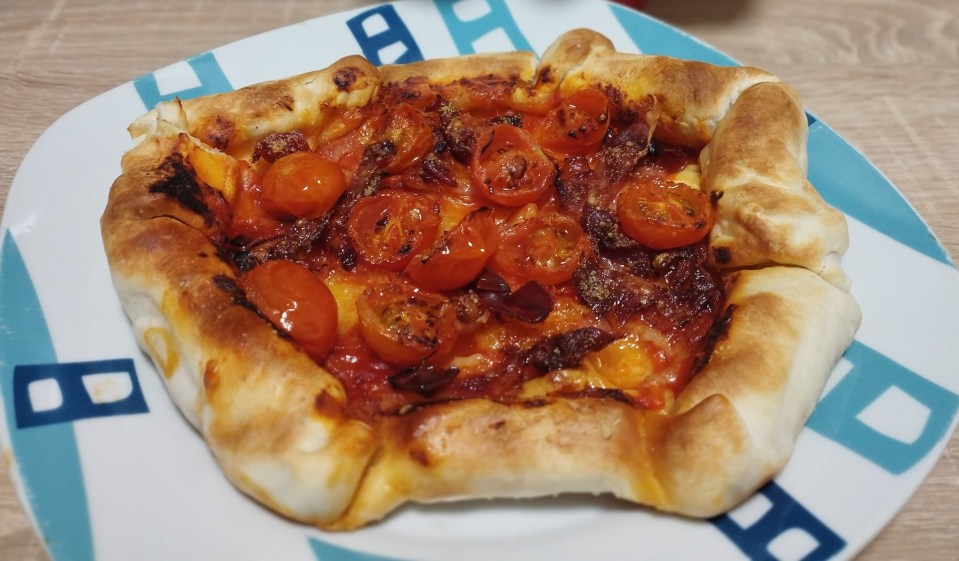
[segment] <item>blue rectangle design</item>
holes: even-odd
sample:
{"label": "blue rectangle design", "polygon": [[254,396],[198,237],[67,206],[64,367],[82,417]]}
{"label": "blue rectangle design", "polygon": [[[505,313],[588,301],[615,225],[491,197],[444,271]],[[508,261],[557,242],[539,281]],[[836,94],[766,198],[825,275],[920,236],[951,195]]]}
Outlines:
{"label": "blue rectangle design", "polygon": [[[404,52],[397,58],[389,63],[404,64],[423,60],[423,55],[412,33],[400,17],[392,5],[381,5],[361,13],[349,19],[346,23],[361,49],[364,56],[373,64],[378,66],[384,64],[380,54],[383,49],[398,43],[405,48]],[[371,35],[365,30],[365,23],[374,18],[381,18],[385,24],[385,30]]]}
{"label": "blue rectangle design", "polygon": [[[852,451],[892,474],[903,474],[925,458],[946,435],[959,408],[959,396],[915,373],[862,343],[854,340],[844,356],[854,365],[852,369],[820,402],[807,423],[809,428]],[[920,435],[912,442],[903,442],[876,431],[861,421],[858,416],[887,391],[896,388],[929,410]]]}
{"label": "blue rectangle design", "polygon": [[834,556],[846,546],[846,542],[776,483],[772,481],[758,491],[770,501],[771,507],[753,524],[745,528],[741,527],[727,514],[712,519],[713,524],[753,561],[778,561],[770,550],[770,545],[779,537],[790,531],[802,531],[818,543],[816,547],[803,557],[801,561],[824,561]]}
{"label": "blue rectangle design", "polygon": [[201,85],[191,88],[161,94],[155,73],[146,74],[135,79],[134,86],[146,108],[151,110],[158,102],[171,100],[175,98],[188,99],[200,96],[231,91],[233,88],[212,52],[205,52],[190,58],[186,61],[198,79]]}
{"label": "blue rectangle design", "polygon": [[[13,399],[18,429],[74,421],[87,418],[144,413],[149,411],[138,381],[133,361],[129,359],[114,359],[89,362],[19,365],[14,368],[13,379]],[[130,383],[130,392],[123,398],[98,403],[89,392],[83,380],[86,375],[107,373],[125,377]],[[29,393],[31,383],[49,381],[58,388],[61,401],[58,407],[38,411],[33,407]]]}
{"label": "blue rectangle design", "polygon": [[459,18],[453,6],[461,0],[434,0],[436,7],[443,19],[460,54],[471,54],[476,52],[474,45],[475,41],[495,30],[502,30],[512,43],[514,49],[521,51],[533,51],[533,48],[520,29],[504,0],[486,0],[488,11],[482,16],[469,20],[463,20]]}

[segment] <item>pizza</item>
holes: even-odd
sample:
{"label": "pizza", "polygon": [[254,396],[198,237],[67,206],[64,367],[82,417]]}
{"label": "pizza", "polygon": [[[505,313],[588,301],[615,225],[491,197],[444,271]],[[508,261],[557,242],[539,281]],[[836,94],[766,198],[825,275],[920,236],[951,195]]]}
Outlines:
{"label": "pizza", "polygon": [[851,341],[861,318],[840,261],[849,241],[844,216],[824,202],[806,178],[806,118],[797,92],[766,71],[618,52],[607,38],[588,29],[564,33],[539,59],[529,52],[482,54],[378,67],[351,55],[322,70],[196,99],[163,102],[129,126],[135,144],[125,155],[100,224],[113,282],[139,344],[153,361],[173,401],[203,438],[224,473],[237,488],[285,517],[333,530],[350,530],[380,519],[404,503],[599,492],[682,516],[710,517],[734,507],[782,469],[836,362]]}

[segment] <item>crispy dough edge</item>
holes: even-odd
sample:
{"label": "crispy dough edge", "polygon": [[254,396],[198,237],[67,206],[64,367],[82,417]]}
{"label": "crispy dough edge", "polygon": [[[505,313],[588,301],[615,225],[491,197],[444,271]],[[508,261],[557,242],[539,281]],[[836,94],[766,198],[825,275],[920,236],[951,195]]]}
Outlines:
{"label": "crispy dough edge", "polygon": [[[710,235],[710,261],[720,268],[739,268],[770,264],[799,265],[817,273],[838,286],[848,288],[849,282],[841,268],[841,258],[848,246],[847,224],[843,215],[826,203],[807,180],[807,148],[808,127],[799,96],[792,88],[780,83],[759,83],[744,90],[717,126],[712,139],[700,154],[704,188],[717,200],[717,221]],[[757,130],[764,130],[764,135],[753,134]]]}
{"label": "crispy dough edge", "polygon": [[[729,303],[736,305],[728,333],[718,341],[711,360],[680,396],[675,417],[642,412],[610,399],[550,400],[538,404],[506,405],[480,400],[438,404],[385,420],[375,429],[343,417],[343,387],[251,311],[233,302],[211,279],[231,273],[204,236],[202,219],[149,190],[165,157],[178,150],[169,130],[179,130],[239,158],[248,157],[257,139],[271,132],[321,124],[331,108],[368,101],[384,80],[403,80],[445,72],[455,77],[456,64],[432,61],[378,70],[359,57],[348,57],[325,70],[205,98],[164,103],[130,126],[140,144],[123,159],[123,174],[114,185],[101,225],[116,288],[141,345],[157,365],[176,404],[204,436],[225,473],[244,492],[287,516],[331,529],[351,529],[380,518],[404,502],[460,498],[540,496],[561,492],[610,493],[626,499],[693,516],[709,516],[734,506],[781,468],[831,369],[858,327],[859,311],[848,292],[801,268],[771,266],[729,275]],[[546,53],[531,79],[536,88],[568,90],[598,83],[614,84],[633,102],[654,96],[660,109],[660,138],[697,147],[707,143],[715,184],[723,184],[722,150],[712,133],[719,124],[735,130],[733,115],[744,92],[779,79],[756,69],[716,67],[666,58],[617,53],[605,37],[579,29],[562,36]],[[508,75],[529,75],[528,56],[508,57]],[[495,56],[476,56],[477,67],[499,60]],[[249,121],[231,118],[237,114],[254,115]]]}
{"label": "crispy dough edge", "polygon": [[477,399],[434,405],[403,416],[388,418],[380,428],[384,447],[371,464],[348,513],[332,527],[349,530],[380,518],[405,501],[430,502],[455,498],[530,497],[569,493],[608,494],[687,516],[708,517],[724,512],[746,498],[784,466],[833,366],[851,340],[860,322],[860,309],[849,294],[802,268],[773,267],[735,273],[729,278],[731,321],[728,331],[717,342],[711,360],[678,398],[674,416],[641,411],[612,399],[546,400],[542,403],[505,405]]}

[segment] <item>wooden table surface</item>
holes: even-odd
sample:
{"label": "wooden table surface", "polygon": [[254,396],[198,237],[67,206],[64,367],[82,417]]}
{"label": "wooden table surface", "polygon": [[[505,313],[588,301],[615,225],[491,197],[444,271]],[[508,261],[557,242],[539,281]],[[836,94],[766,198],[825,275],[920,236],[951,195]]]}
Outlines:
{"label": "wooden table surface", "polygon": [[[946,0],[650,0],[647,12],[708,42],[741,62],[768,69],[799,89],[811,111],[866,154],[904,194],[937,235],[955,261],[959,256],[959,77],[959,1]],[[22,159],[41,133],[58,117],[89,98],[150,71],[229,42],[298,21],[365,4],[371,1],[223,0],[106,1],[102,0],[0,0],[0,208]],[[959,437],[954,437],[929,478],[895,519],[859,557],[864,560],[928,560],[959,559]],[[25,516],[7,474],[6,460],[0,463],[0,559],[34,561],[48,557]]]}

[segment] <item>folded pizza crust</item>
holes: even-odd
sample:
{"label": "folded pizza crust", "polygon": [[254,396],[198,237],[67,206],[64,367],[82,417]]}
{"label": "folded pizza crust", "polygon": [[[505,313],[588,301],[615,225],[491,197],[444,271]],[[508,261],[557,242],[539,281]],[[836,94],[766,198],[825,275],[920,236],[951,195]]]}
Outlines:
{"label": "folded pizza crust", "polygon": [[[202,434],[225,473],[239,489],[290,518],[332,529],[352,529],[378,519],[404,502],[481,497],[531,497],[565,492],[608,493],[666,511],[701,517],[718,514],[737,504],[782,468],[831,371],[857,329],[861,316],[839,264],[847,243],[844,217],[826,205],[806,180],[805,119],[797,94],[768,73],[748,68],[725,68],[668,58],[618,53],[604,36],[579,29],[561,36],[538,63],[532,54],[482,55],[376,68],[360,57],[346,57],[325,70],[203,98],[162,103],[130,127],[137,144],[125,157],[100,224],[115,286],[142,348],[151,356],[179,409]],[[371,426],[346,416],[343,386],[249,308],[237,303],[226,289],[235,275],[206,237],[211,221],[186,206],[195,181],[184,170],[194,149],[234,159],[249,158],[257,140],[272,132],[319,129],[345,107],[365,105],[384,83],[447,88],[455,98],[457,81],[466,78],[527,84],[511,91],[516,107],[528,107],[551,92],[608,83],[633,101],[656,99],[660,139],[702,148],[703,188],[718,197],[717,224],[709,240],[713,262],[725,270],[730,321],[707,362],[666,413],[645,412],[608,398],[547,399],[515,405],[473,399],[421,407]]]}

